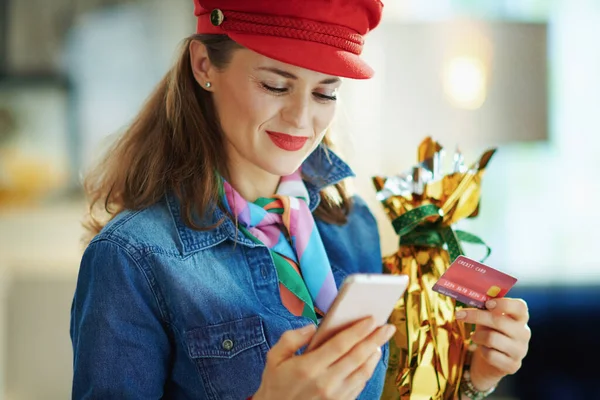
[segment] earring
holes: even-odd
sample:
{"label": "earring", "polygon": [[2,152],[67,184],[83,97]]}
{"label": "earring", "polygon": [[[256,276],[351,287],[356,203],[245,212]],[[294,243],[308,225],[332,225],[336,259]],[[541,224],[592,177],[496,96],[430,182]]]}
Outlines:
{"label": "earring", "polygon": [[210,88],[212,86],[211,82],[206,82],[204,86],[207,88]]}

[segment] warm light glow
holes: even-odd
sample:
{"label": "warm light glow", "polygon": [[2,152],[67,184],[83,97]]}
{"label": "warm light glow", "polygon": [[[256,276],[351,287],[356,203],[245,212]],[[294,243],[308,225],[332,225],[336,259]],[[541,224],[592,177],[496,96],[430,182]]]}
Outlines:
{"label": "warm light glow", "polygon": [[487,93],[487,72],[483,62],[474,57],[461,56],[452,58],[445,66],[444,71],[444,91],[450,102],[457,107],[468,109],[479,109],[485,101]]}

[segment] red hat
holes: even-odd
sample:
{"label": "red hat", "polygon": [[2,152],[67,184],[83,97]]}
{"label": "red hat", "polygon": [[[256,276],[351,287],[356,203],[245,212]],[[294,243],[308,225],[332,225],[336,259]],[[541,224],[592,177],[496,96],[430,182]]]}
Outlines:
{"label": "red hat", "polygon": [[197,33],[208,34],[225,34],[241,45],[268,57],[290,64],[331,75],[359,79],[365,79],[373,76],[373,70],[360,57],[364,42],[364,36],[379,24],[383,7],[381,0],[194,0],[195,14],[198,18]]}

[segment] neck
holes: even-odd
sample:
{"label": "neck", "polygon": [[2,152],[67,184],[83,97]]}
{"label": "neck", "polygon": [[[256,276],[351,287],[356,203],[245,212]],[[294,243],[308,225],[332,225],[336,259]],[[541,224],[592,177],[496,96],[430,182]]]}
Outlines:
{"label": "neck", "polygon": [[241,164],[237,163],[231,163],[228,168],[228,174],[225,178],[234,189],[247,201],[253,202],[262,197],[271,197],[276,191],[281,177],[267,172],[254,165]]}

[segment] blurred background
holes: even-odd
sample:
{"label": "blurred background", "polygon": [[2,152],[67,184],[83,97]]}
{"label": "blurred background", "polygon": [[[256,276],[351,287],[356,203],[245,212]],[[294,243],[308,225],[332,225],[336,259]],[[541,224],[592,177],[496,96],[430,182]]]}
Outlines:
{"label": "blurred background", "polygon": [[[600,262],[594,248],[599,244],[600,208],[600,117],[600,0],[386,0],[383,25],[368,36],[364,56],[378,72],[373,80],[344,83],[337,134],[343,154],[357,172],[356,190],[365,198],[378,218],[385,255],[395,250],[398,241],[376,197],[370,178],[403,172],[416,162],[418,144],[428,135],[441,143],[450,159],[458,147],[470,165],[488,148],[498,148],[485,173],[480,215],[460,227],[482,237],[494,249],[487,263],[520,279],[509,295],[524,297],[529,303],[533,335],[530,350],[519,373],[504,380],[493,399],[600,399],[596,362],[600,359]],[[70,399],[72,351],[69,335],[69,312],[81,254],[82,219],[85,208],[79,178],[110,138],[128,123],[175,58],[180,41],[195,30],[192,0],[0,0],[0,400]]]}

